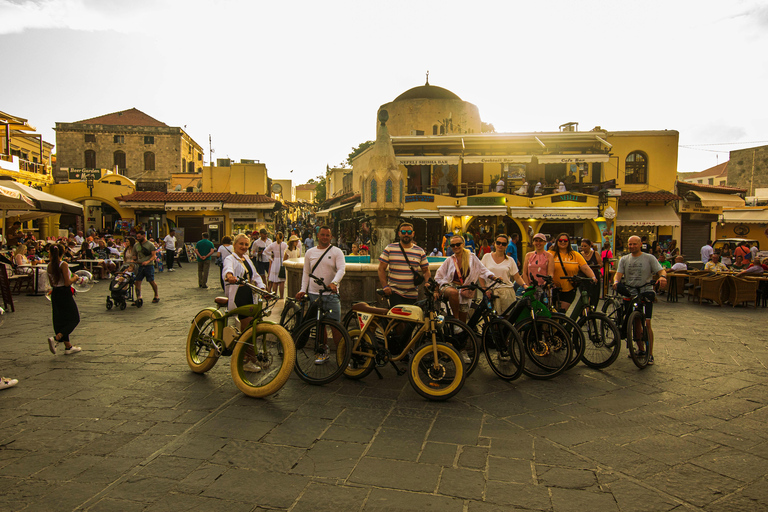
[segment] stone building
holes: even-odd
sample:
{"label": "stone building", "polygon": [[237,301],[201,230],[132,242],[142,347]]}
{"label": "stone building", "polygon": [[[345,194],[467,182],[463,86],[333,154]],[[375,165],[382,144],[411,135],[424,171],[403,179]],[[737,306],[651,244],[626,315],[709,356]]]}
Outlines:
{"label": "stone building", "polygon": [[756,196],[756,189],[768,187],[768,146],[761,146],[759,147],[742,149],[731,151],[728,164],[728,173],[727,178],[729,186],[747,189],[747,196]]}
{"label": "stone building", "polygon": [[56,142],[57,156],[55,179],[61,181],[88,170],[93,170],[98,177],[103,169],[112,169],[136,182],[138,190],[166,191],[172,174],[182,172],[201,172],[203,165],[203,149],[182,128],[169,126],[136,109],[125,110],[71,123],[56,122]]}

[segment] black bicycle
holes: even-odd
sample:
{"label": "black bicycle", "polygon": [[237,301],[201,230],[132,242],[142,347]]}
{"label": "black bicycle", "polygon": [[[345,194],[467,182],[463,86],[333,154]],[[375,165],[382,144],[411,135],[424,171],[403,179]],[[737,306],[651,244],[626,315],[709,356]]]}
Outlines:
{"label": "black bicycle", "polygon": [[[328,317],[329,311],[323,305],[323,296],[333,293],[322,279],[310,274],[310,277],[321,289],[317,299],[310,301],[306,295],[300,302],[298,309],[300,316],[296,317],[296,310],[291,309],[293,313],[289,319],[281,318],[281,323],[292,335],[296,348],[295,373],[305,382],[315,385],[323,385],[331,382],[343,374],[349,363],[352,351],[352,341],[346,329],[338,322]],[[296,321],[305,320],[296,326]]]}
{"label": "black bicycle", "polygon": [[610,295],[606,297],[602,310],[618,327],[620,338],[625,339],[630,356],[636,366],[641,369],[646,367],[650,359],[648,347],[649,336],[644,311],[644,304],[651,303],[655,301],[655,293],[652,289],[641,293],[638,288],[629,287],[620,282],[616,290],[621,295]]}

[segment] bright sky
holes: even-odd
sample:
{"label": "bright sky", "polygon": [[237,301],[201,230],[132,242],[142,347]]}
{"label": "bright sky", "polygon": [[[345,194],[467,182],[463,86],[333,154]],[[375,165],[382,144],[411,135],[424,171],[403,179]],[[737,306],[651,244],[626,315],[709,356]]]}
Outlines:
{"label": "bright sky", "polygon": [[207,152],[210,133],[216,158],[257,159],[267,164],[271,178],[292,178],[297,185],[344,161],[354,145],[375,138],[376,110],[407,89],[423,84],[428,69],[431,84],[447,88],[478,107],[483,121],[492,123],[498,132],[556,131],[561,123],[576,121],[584,131],[598,125],[607,130],[675,129],[681,134],[679,149],[679,172],[704,170],[728,159],[728,150],[768,144],[766,96],[768,89],[768,5],[758,0],[526,1],[368,1],[146,0],[0,0],[0,46],[3,50],[1,110],[30,120],[49,142],[55,143],[54,122],[72,122],[134,107],[171,126],[182,126]]}

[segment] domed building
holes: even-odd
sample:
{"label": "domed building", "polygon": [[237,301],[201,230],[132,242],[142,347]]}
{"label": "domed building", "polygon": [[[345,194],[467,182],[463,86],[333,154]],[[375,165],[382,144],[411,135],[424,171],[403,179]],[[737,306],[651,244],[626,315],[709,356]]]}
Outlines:
{"label": "domed building", "polygon": [[412,88],[402,93],[393,101],[382,105],[378,111],[385,110],[389,113],[388,128],[391,136],[462,134],[481,133],[481,121],[479,111],[476,105],[463,100],[456,94],[444,88],[430,85],[427,79],[425,85]]}

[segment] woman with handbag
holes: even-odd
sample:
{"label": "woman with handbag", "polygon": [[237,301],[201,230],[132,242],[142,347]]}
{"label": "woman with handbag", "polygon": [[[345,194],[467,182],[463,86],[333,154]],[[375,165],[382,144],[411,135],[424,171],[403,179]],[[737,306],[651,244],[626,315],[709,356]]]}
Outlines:
{"label": "woman with handbag", "polygon": [[[482,258],[481,262],[486,268],[503,281],[503,284],[494,288],[490,293],[498,297],[494,303],[494,307],[499,314],[503,313],[516,299],[515,291],[512,282],[513,281],[521,286],[526,286],[519,273],[519,270],[514,259],[506,254],[506,249],[509,243],[509,237],[505,234],[500,234],[495,237],[495,248],[494,252],[486,254]],[[481,286],[488,286],[484,281]]]}
{"label": "woman with handbag", "polygon": [[465,241],[463,237],[456,235],[450,239],[450,246],[454,255],[446,259],[437,271],[435,279],[444,298],[449,302],[453,316],[465,323],[469,307],[475,294],[474,290],[466,289],[458,290],[459,286],[475,283],[481,278],[487,281],[496,279],[495,275],[483,265],[474,253],[465,247]]}
{"label": "woman with handbag", "polygon": [[279,295],[282,300],[284,294],[284,289],[286,277],[285,269],[283,265],[285,252],[289,246],[283,240],[284,236],[282,232],[276,233],[276,240],[264,250],[264,254],[270,257],[270,268],[268,280],[268,291],[275,293],[279,290]]}
{"label": "woman with handbag", "polygon": [[595,284],[598,280],[582,255],[578,252],[572,249],[568,233],[562,233],[556,237],[556,244],[549,252],[552,254],[554,262],[554,286],[559,290],[560,310],[567,310],[576,295],[576,290],[573,286],[570,281],[561,279],[561,277],[568,276],[575,276],[581,271],[586,277],[590,277]]}

